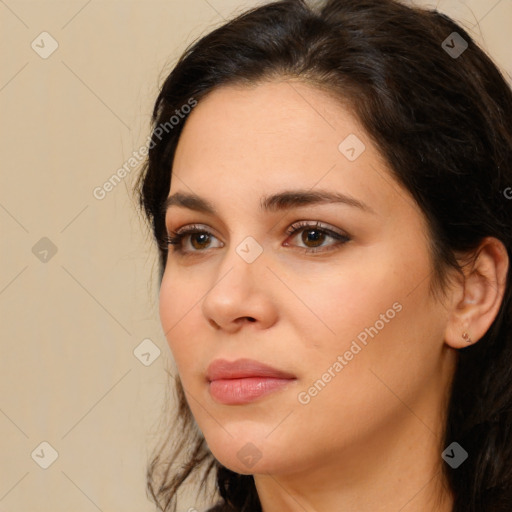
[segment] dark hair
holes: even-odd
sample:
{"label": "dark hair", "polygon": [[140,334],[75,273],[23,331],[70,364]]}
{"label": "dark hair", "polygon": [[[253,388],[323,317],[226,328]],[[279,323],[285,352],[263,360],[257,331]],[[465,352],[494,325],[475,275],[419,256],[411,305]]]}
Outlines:
{"label": "dark hair", "polygon": [[[282,0],[252,9],[201,38],[187,49],[163,84],[154,108],[151,149],[137,185],[138,199],[159,247],[160,281],[166,264],[165,222],[162,206],[169,193],[173,158],[185,120],[170,129],[158,129],[192,99],[198,102],[213,90],[225,84],[256,84],[271,79],[290,78],[301,80],[334,94],[351,109],[388,163],[396,180],[411,193],[428,221],[436,282],[443,288],[448,269],[460,270],[455,254],[471,254],[485,237],[494,236],[503,243],[511,260],[512,250],[512,200],[507,200],[506,193],[512,185],[512,91],[497,67],[466,31],[447,16],[433,10],[407,6],[392,0],[328,0],[309,6],[305,0]],[[512,318],[511,273],[509,268],[504,299],[492,325],[480,341],[459,351],[448,407],[445,433],[439,453],[454,440],[469,453],[469,457],[457,470],[444,463],[444,474],[454,497],[454,512],[512,511]],[[227,469],[214,459],[193,419],[180,382],[176,379],[179,408],[175,421],[182,434],[167,462],[176,464],[174,473],[169,466],[158,483],[154,479],[162,454],[157,454],[148,469],[148,489],[161,511],[176,510],[176,495],[184,482],[201,467],[206,467],[202,485],[206,486],[208,476],[215,468],[217,488],[221,498],[218,510],[261,511],[252,475],[241,475]],[[449,52],[455,46],[453,32],[462,37],[469,46],[459,56]],[[187,446],[191,447],[184,465],[178,466],[179,457]]]}

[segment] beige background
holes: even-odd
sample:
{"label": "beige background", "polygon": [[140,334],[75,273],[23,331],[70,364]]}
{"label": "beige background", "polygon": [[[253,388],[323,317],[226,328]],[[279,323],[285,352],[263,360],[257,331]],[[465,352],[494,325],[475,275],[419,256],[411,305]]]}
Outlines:
{"label": "beige background", "polygon": [[[263,2],[232,0],[78,0],[44,1],[0,0],[1,63],[0,68],[0,231],[1,235],[0,296],[1,338],[0,377],[0,512],[139,512],[155,510],[145,494],[146,458],[159,438],[157,426],[165,397],[166,369],[172,362],[159,324],[155,256],[127,193],[134,181],[135,170],[101,200],[92,195],[148,140],[150,112],[160,83],[176,58],[194,38],[228,18],[234,11]],[[511,34],[512,0],[439,1],[439,8],[462,22],[508,74],[512,74]],[[45,30],[58,42],[58,49],[44,60],[30,45],[34,40],[40,53],[51,49],[50,36],[38,36]],[[205,506],[190,493],[180,504],[179,511]],[[152,364],[144,365],[133,352],[144,339],[152,340],[141,348]],[[45,470],[37,464],[51,459],[45,440],[58,452],[58,458]]]}

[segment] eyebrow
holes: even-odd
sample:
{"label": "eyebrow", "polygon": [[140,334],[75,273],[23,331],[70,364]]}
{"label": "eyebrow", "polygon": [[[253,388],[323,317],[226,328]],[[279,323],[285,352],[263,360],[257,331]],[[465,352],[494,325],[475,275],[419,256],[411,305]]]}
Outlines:
{"label": "eyebrow", "polygon": [[[362,201],[345,194],[323,190],[287,190],[274,194],[262,197],[260,204],[261,211],[276,212],[311,205],[339,203],[358,208],[366,212],[375,213],[373,209]],[[218,215],[218,212],[211,202],[195,194],[184,193],[178,192],[167,198],[162,207],[162,213],[165,214],[170,207],[175,206],[185,208],[199,212],[212,215]]]}

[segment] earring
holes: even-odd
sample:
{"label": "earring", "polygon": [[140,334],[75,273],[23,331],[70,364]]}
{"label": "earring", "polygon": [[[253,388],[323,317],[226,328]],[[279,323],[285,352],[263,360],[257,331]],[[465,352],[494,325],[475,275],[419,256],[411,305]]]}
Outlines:
{"label": "earring", "polygon": [[462,334],[462,338],[468,343],[471,343],[472,341],[469,335],[465,330]]}

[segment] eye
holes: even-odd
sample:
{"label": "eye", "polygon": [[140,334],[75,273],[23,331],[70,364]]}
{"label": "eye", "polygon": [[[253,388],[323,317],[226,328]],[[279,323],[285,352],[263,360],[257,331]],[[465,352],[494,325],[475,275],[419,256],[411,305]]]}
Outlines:
{"label": "eye", "polygon": [[[204,250],[210,241],[211,237],[217,238],[206,230],[197,225],[191,225],[176,231],[170,231],[170,234],[166,237],[165,242],[169,245],[173,246],[172,251],[179,254],[185,254],[191,252],[204,252]],[[185,250],[183,246],[183,242],[185,238],[188,238],[193,247],[198,250]],[[195,243],[197,239],[199,241]]]}
{"label": "eye", "polygon": [[[286,232],[286,234],[292,237],[301,232],[303,233],[301,240],[306,246],[297,246],[306,253],[324,252],[335,249],[341,245],[351,240],[349,236],[341,232],[337,232],[332,229],[321,227],[321,222],[309,223],[304,221],[300,221],[290,226]],[[212,233],[198,225],[191,225],[176,231],[170,231],[170,233],[165,239],[165,243],[172,246],[172,252],[181,255],[186,255],[196,253],[206,252],[213,236],[213,238],[217,239]],[[329,238],[335,240],[335,243],[331,244],[328,249],[324,249],[323,242]],[[184,241],[188,241],[193,248],[192,250],[184,248]],[[283,246],[290,246],[289,242],[285,242]]]}
{"label": "eye", "polygon": [[[306,253],[324,252],[338,248],[341,245],[351,240],[351,238],[346,234],[328,228],[322,227],[320,221],[313,224],[303,221],[301,221],[294,224],[287,229],[287,234],[292,236],[302,232],[301,241],[307,245],[300,248],[304,248]],[[328,238],[335,239],[335,243],[331,244],[328,249],[318,249],[318,247],[325,247],[321,244]],[[290,244],[286,243],[284,245],[288,246]]]}

